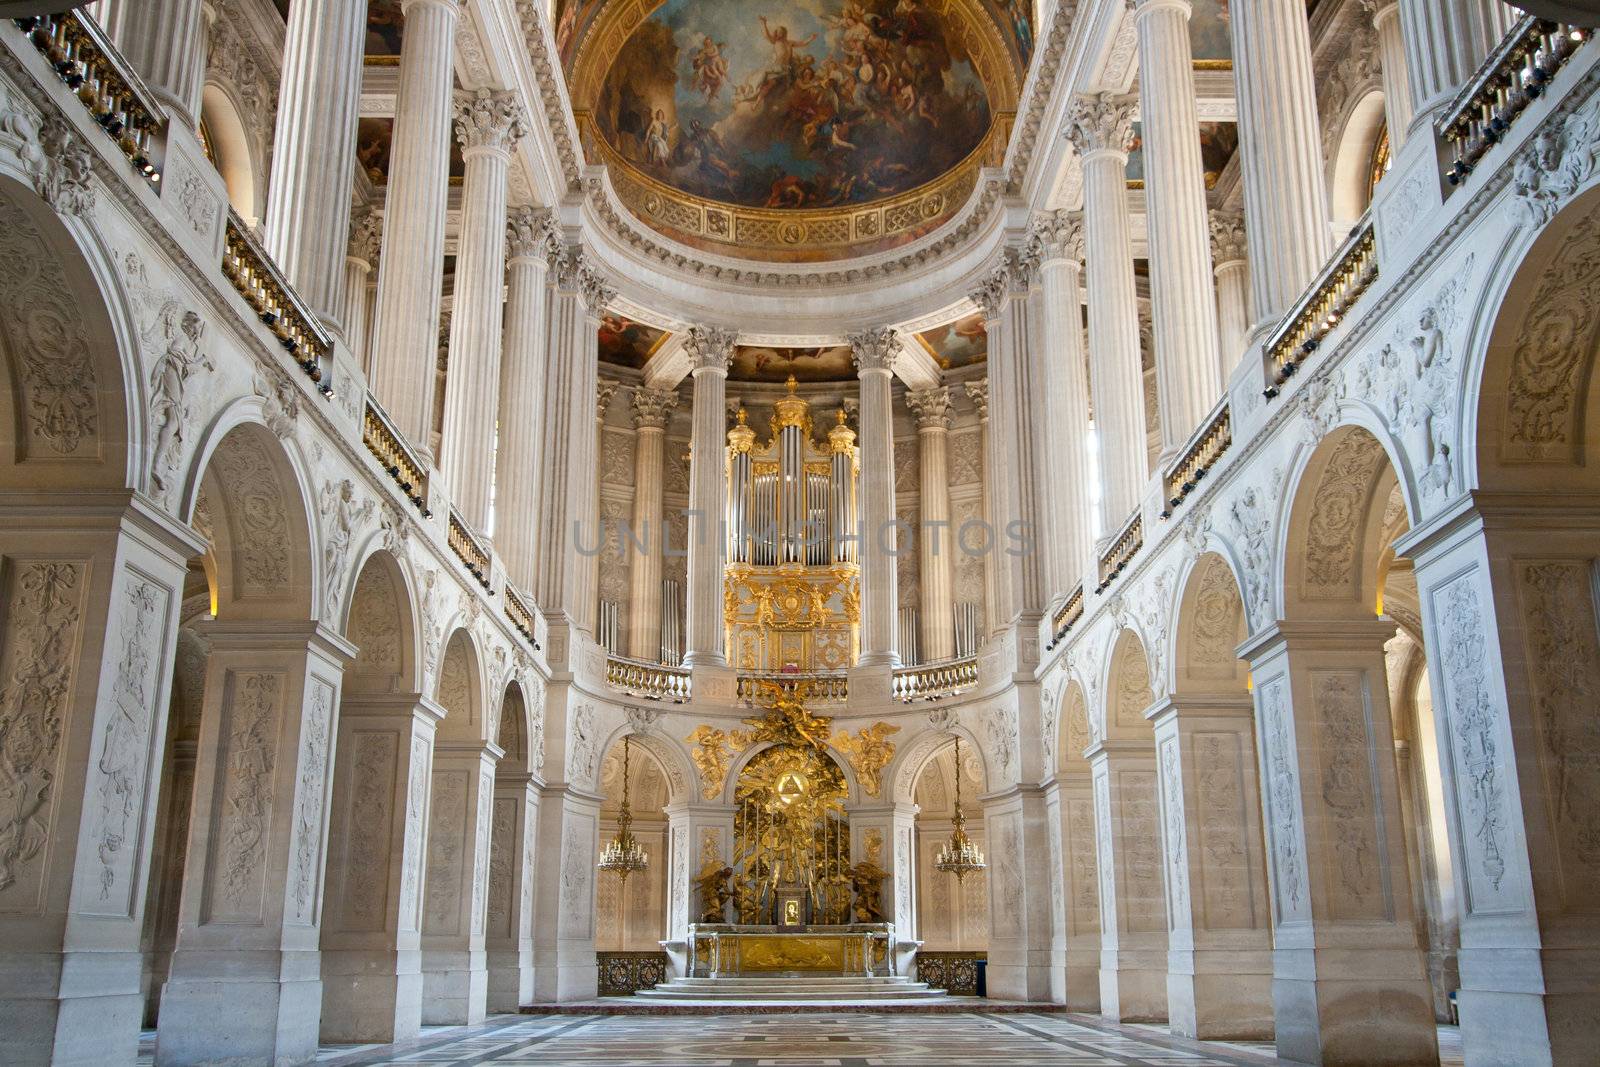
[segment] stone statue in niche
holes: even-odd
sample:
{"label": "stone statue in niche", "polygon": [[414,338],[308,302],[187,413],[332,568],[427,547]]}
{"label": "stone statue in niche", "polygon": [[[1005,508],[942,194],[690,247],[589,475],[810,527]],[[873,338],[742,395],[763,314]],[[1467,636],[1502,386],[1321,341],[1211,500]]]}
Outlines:
{"label": "stone statue in niche", "polygon": [[727,905],[735,898],[732,884],[733,870],[714,857],[708,859],[700,873],[693,881],[700,898],[702,910],[699,923],[723,923],[727,921],[726,914]]}
{"label": "stone statue in niche", "polygon": [[862,923],[876,923],[885,921],[881,903],[882,882],[889,874],[871,860],[863,860],[848,869],[847,874],[850,879],[854,894],[853,920]]}

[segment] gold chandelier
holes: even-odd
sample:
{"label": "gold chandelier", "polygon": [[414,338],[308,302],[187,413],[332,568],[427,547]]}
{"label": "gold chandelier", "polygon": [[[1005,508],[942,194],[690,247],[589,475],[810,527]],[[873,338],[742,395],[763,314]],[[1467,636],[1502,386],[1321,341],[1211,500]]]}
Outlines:
{"label": "gold chandelier", "polygon": [[630,736],[624,735],[623,795],[618,818],[618,834],[605,846],[598,864],[599,870],[614,872],[624,881],[630,873],[647,870],[648,857],[631,832],[631,815],[629,799],[629,770]]}
{"label": "gold chandelier", "polygon": [[955,784],[954,827],[951,839],[943,845],[936,858],[935,868],[940,871],[954,874],[959,882],[966,874],[984,870],[987,866],[982,853],[970,840],[964,830],[964,816],[961,805],[960,782],[961,773],[960,738],[957,734],[955,745]]}

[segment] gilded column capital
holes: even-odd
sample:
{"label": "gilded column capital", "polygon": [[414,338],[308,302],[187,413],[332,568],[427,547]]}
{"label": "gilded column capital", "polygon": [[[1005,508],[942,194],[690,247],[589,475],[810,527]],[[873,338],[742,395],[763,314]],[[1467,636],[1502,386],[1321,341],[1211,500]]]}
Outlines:
{"label": "gilded column capital", "polygon": [[1082,220],[1078,215],[1062,210],[1036,214],[1030,224],[1028,243],[1043,264],[1064,260],[1074,262],[1081,262],[1084,254],[1084,237]]}
{"label": "gilded column capital", "polygon": [[596,415],[597,422],[603,422],[609,404],[622,383],[617,380],[601,378],[597,382],[597,392]]}
{"label": "gilded column capital", "polygon": [[899,339],[892,327],[877,327],[849,335],[847,339],[852,351],[852,360],[860,376],[875,370],[892,373],[900,353]]}
{"label": "gilded column capital", "polygon": [[950,388],[941,386],[927,389],[906,392],[907,405],[916,414],[919,430],[948,430],[951,408]]}
{"label": "gilded column capital", "polygon": [[664,429],[679,401],[679,394],[674,390],[656,389],[640,386],[633,390],[632,401],[634,424],[637,429]]}
{"label": "gilded column capital", "polygon": [[368,207],[359,209],[352,215],[350,235],[347,252],[348,258],[366,264],[369,270],[377,266],[381,249],[382,233],[382,221],[376,211]]}
{"label": "gilded column capital", "polygon": [[1132,145],[1134,100],[1103,92],[1097,96],[1079,96],[1071,105],[1063,132],[1080,155],[1086,158],[1101,153],[1115,153],[1125,156]]}
{"label": "gilded column capital", "polygon": [[559,255],[561,244],[558,226],[553,211],[547,208],[522,206],[511,209],[508,215],[506,232],[508,261],[523,258],[540,258],[548,262]]}
{"label": "gilded column capital", "polygon": [[965,382],[965,389],[968,397],[974,404],[981,419],[987,421],[989,417],[988,401],[989,397],[989,385],[987,377],[973,381]]}
{"label": "gilded column capital", "polygon": [[1248,248],[1243,218],[1236,214],[1212,210],[1209,216],[1209,229],[1213,263],[1218,266],[1230,262],[1247,260]]}
{"label": "gilded column capital", "polygon": [[465,151],[480,148],[508,152],[530,129],[529,117],[514,91],[498,91],[482,88],[475,90],[458,90],[454,97],[454,128],[457,137]]}
{"label": "gilded column capital", "polygon": [[698,325],[690,328],[685,338],[684,348],[691,361],[692,373],[707,370],[726,375],[737,338],[737,331],[716,325]]}

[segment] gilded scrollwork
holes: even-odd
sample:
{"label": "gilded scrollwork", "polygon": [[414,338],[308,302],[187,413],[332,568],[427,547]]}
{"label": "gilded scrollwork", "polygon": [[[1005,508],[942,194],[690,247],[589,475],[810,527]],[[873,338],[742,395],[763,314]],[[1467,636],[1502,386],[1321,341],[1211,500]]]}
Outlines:
{"label": "gilded scrollwork", "polygon": [[863,791],[869,796],[876,797],[881,795],[883,770],[893,758],[896,748],[895,744],[888,739],[890,735],[899,731],[902,727],[879,721],[859,730],[853,735],[843,730],[836,731],[830,741],[831,745],[846,757]]}

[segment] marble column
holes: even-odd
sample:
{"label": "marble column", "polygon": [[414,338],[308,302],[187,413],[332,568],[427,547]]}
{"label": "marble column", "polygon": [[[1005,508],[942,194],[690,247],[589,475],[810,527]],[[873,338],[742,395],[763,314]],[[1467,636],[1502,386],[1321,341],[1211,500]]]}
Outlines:
{"label": "marble column", "polygon": [[[180,123],[198,129],[206,60],[203,0],[121,0],[110,7],[105,28],[109,37],[156,97]],[[351,130],[351,153],[354,149],[354,126]],[[345,175],[346,192],[349,178],[348,166]]]}
{"label": "marble column", "polygon": [[1217,316],[1219,332],[1219,365],[1224,382],[1228,379],[1247,348],[1251,320],[1248,307],[1249,283],[1248,251],[1243,218],[1239,215],[1217,211],[1211,214],[1210,228],[1216,288]]}
{"label": "marble column", "polygon": [[1106,95],[1074,102],[1065,133],[1083,159],[1086,290],[1094,296],[1089,302],[1088,335],[1091,387],[1099,445],[1103,528],[1096,536],[1111,534],[1130,516],[1139,501],[1148,473],[1138,308],[1125,178],[1132,119],[1132,103]]}
{"label": "marble column", "polygon": [[264,224],[266,248],[312,313],[336,330],[346,309],[343,262],[350,219],[350,188],[355,159],[358,111],[368,6],[363,0],[322,0],[292,4],[289,10]]}
{"label": "marble column", "polygon": [[553,218],[549,210],[520,207],[512,210],[507,227],[508,277],[500,363],[499,436],[496,458],[495,546],[504,563],[509,580],[520,590],[531,592],[535,576],[535,547],[539,475],[537,465],[541,420],[536,416],[543,410],[548,347],[549,259],[557,243]]}
{"label": "marble column", "polygon": [[1384,645],[1395,633],[1392,621],[1369,617],[1281,621],[1260,631],[1238,649],[1251,666],[1274,911],[1274,969],[1275,1041],[1280,1058],[1331,1065],[1391,1065],[1437,1063],[1437,1037],[1423,954],[1418,945],[1393,750]]}
{"label": "marble column", "polygon": [[1362,8],[1370,17],[1378,39],[1387,131],[1392,152],[1397,152],[1406,139],[1414,111],[1399,0],[1362,0]]}
{"label": "marble column", "polygon": [[1259,324],[1273,324],[1290,308],[1329,259],[1332,246],[1306,8],[1302,0],[1237,0],[1232,7],[1232,46],[1238,101],[1242,168],[1253,294],[1252,307]]}
{"label": "marble column", "polygon": [[1216,312],[1212,296],[1212,266],[1208,241],[1206,193],[1199,141],[1189,32],[1190,0],[1136,0],[1135,15],[1137,27],[1153,329],[1163,454],[1178,451],[1222,396],[1224,382],[1219,372]]}
{"label": "marble column", "polygon": [[687,557],[688,609],[685,667],[727,668],[723,606],[723,568],[727,542],[722,530],[726,515],[727,477],[725,455],[726,413],[726,377],[737,333],[717,326],[692,326],[684,345],[691,361],[693,381],[690,480]]}
{"label": "marble column", "polygon": [[495,765],[504,753],[495,744],[441,741],[435,744],[428,824],[422,930],[423,1023],[434,1025],[474,1025],[486,1017],[488,978],[485,942],[490,834],[495,783]]}
{"label": "marble column", "polygon": [[[965,382],[965,389],[979,416],[979,445],[983,475],[980,498],[980,515],[982,522],[991,525],[990,535],[982,552],[984,579],[984,623],[979,636],[985,639],[995,629],[1000,613],[997,585],[998,581],[993,553],[995,532],[992,528],[993,506],[989,474],[994,459],[990,435],[989,394],[988,378]],[[955,532],[958,551],[980,551],[976,534],[969,542],[963,535],[963,530],[958,528]]]}
{"label": "marble column", "polygon": [[496,439],[494,413],[498,411],[506,250],[507,180],[510,158],[517,142],[528,131],[527,115],[514,92],[481,90],[456,94],[454,128],[462,146],[465,172],[451,320],[440,465],[453,504],[471,529],[483,533],[488,522]]}
{"label": "marble column", "polygon": [[403,1041],[418,1036],[422,1022],[423,993],[420,912],[426,822],[434,737],[444,709],[419,694],[345,695],[340,704],[321,938],[322,1007],[320,1041],[356,1043]]}
{"label": "marble column", "polygon": [[635,550],[630,569],[630,611],[629,656],[654,663],[661,661],[662,585],[665,530],[663,510],[665,431],[679,400],[677,391],[651,389],[641,385],[633,391],[632,403],[636,430],[633,527],[634,537],[644,539],[643,551]]}
{"label": "marble column", "polygon": [[1030,233],[1039,253],[1041,336],[1030,351],[1040,365],[1039,383],[1043,406],[1029,433],[1043,437],[1044,480],[1040,495],[1041,508],[1048,514],[1049,545],[1040,545],[1041,550],[1051,549],[1046,593],[1053,599],[1066,596],[1090,570],[1093,538],[1090,507],[1091,474],[1088,450],[1090,384],[1083,336],[1081,272],[1084,244],[1082,219],[1060,211],[1036,217]]}
{"label": "marble column", "polygon": [[917,416],[920,471],[920,539],[918,560],[920,579],[920,640],[923,660],[928,663],[948,659],[954,655],[954,533],[950,525],[949,478],[949,424],[951,405],[949,389],[944,386],[906,393],[907,404]]}
{"label": "marble column", "polygon": [[371,277],[379,262],[381,246],[381,217],[371,208],[360,211],[352,218],[350,236],[345,257],[343,299],[343,311],[340,317],[348,347],[365,372],[369,366],[368,342],[371,310]]}
{"label": "marble column", "polygon": [[534,860],[540,793],[535,777],[527,772],[508,772],[502,769],[496,772],[491,822],[485,946],[488,972],[487,1011],[516,1013],[523,1004],[532,1002],[534,993],[533,926]]}
{"label": "marble column", "polygon": [[890,392],[894,365],[899,353],[899,341],[891,328],[876,328],[848,337],[860,383],[860,426],[861,458],[859,492],[862,534],[861,555],[861,648],[857,666],[868,667],[898,666],[897,643],[897,576],[893,457],[893,422]]}
{"label": "marble column", "polygon": [[452,109],[454,39],[459,12],[458,0],[403,0],[405,28],[384,212],[383,256],[372,329],[370,386],[401,434],[419,451],[429,457],[440,319]]}
{"label": "marble column", "polygon": [[1095,739],[1087,751],[1093,780],[1101,925],[1100,1008],[1103,1017],[1124,1022],[1150,1022],[1167,1020],[1168,933],[1158,812],[1156,754],[1149,740],[1125,738]]}
{"label": "marble column", "polygon": [[203,627],[210,645],[179,934],[161,1001],[156,1063],[249,1062],[310,1062],[318,1049],[323,990],[319,948],[325,830],[332,777],[331,752],[344,665],[356,656],[355,646],[318,623],[250,622],[209,623]]}
{"label": "marble column", "polygon": [[1190,1038],[1263,1040],[1273,1036],[1271,908],[1266,885],[1259,787],[1250,699],[1241,691],[1238,696],[1190,696],[1160,700],[1145,714],[1154,726],[1159,777],[1160,835],[1165,858],[1169,927],[1167,990],[1168,1019],[1173,1032]]}
{"label": "marble column", "polygon": [[1429,122],[1473,74],[1509,31],[1518,16],[1510,6],[1497,0],[1400,0],[1399,13],[1413,116],[1410,125],[1420,130],[1423,122]]}

